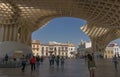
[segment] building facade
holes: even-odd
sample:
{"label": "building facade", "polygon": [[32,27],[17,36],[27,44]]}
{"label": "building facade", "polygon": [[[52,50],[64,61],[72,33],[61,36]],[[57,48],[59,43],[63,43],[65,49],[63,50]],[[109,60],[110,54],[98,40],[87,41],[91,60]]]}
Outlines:
{"label": "building facade", "polygon": [[38,41],[36,42],[32,42],[32,47],[33,53],[36,57],[37,53],[38,55],[47,57],[51,54],[63,56],[68,57],[74,57],[75,48],[74,44],[70,43],[62,43],[54,42],[50,42],[47,44],[40,44],[40,42]]}
{"label": "building facade", "polygon": [[[110,43],[105,49],[105,51],[101,52],[97,51],[99,52],[94,52],[96,57],[97,55],[98,57],[102,56],[104,58],[108,59],[109,58],[113,58],[114,54],[115,55],[119,56],[120,54],[120,48],[118,44],[116,43]],[[80,54],[80,56],[84,56],[85,54],[93,52],[92,51],[92,46],[91,42],[81,41],[79,45],[78,44],[78,49],[77,50]]]}
{"label": "building facade", "polygon": [[88,53],[91,53],[92,51],[91,46],[92,48],[92,43],[90,42],[85,41],[81,40],[80,44],[78,46],[77,51],[79,52],[79,56],[83,56]]}
{"label": "building facade", "polygon": [[75,48],[74,44],[70,43],[69,45],[68,43],[68,57],[75,57],[76,52],[76,48]]}
{"label": "building facade", "polygon": [[104,58],[113,58],[114,54],[115,55],[119,56],[120,54],[120,48],[117,43],[110,43],[106,48],[104,54]]}
{"label": "building facade", "polygon": [[32,51],[33,55],[37,56],[36,55],[38,54],[39,56],[41,54],[40,51],[40,47],[41,45],[39,40],[32,40],[32,45],[31,43],[32,47]]}

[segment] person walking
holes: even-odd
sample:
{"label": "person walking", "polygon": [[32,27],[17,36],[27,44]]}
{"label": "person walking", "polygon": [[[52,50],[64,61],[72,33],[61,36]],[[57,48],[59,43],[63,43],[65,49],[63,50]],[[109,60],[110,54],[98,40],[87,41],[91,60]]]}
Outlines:
{"label": "person walking", "polygon": [[88,60],[87,55],[85,55],[84,58],[85,60],[85,64],[87,64],[87,60],[88,62],[87,58]]}
{"label": "person walking", "polygon": [[60,60],[61,62],[61,67],[64,67],[65,59],[63,55]]}
{"label": "person walking", "polygon": [[90,77],[95,77],[95,72],[96,66],[93,56],[90,54],[87,55],[88,59],[88,67],[90,75]]}
{"label": "person walking", "polygon": [[7,53],[5,56],[5,63],[7,64],[9,56],[8,55]]}
{"label": "person walking", "polygon": [[53,65],[52,64],[52,54],[50,54],[49,59],[49,66]]}
{"label": "person walking", "polygon": [[36,70],[39,71],[40,61],[40,56],[38,54],[36,57]]}
{"label": "person walking", "polygon": [[51,61],[51,65],[54,66],[55,56],[53,53]]}
{"label": "person walking", "polygon": [[41,56],[40,59],[41,64],[43,64],[44,58],[45,57]]}
{"label": "person walking", "polygon": [[27,62],[24,56],[24,54],[21,60],[23,60],[20,62],[22,62],[21,66],[22,64],[22,68],[21,69],[23,73],[25,71],[26,63]]}
{"label": "person walking", "polygon": [[113,61],[116,72],[118,69],[117,70],[118,61],[117,56],[115,55],[114,54]]}
{"label": "person walking", "polygon": [[56,57],[56,64],[58,68],[59,66],[60,56],[58,54]]}
{"label": "person walking", "polygon": [[34,55],[30,60],[31,68],[31,72],[34,71],[35,71],[35,69],[36,59]]}

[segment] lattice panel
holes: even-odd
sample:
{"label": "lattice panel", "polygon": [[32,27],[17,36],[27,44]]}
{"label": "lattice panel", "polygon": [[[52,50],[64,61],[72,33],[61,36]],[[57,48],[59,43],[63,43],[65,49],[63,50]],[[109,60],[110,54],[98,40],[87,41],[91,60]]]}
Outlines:
{"label": "lattice panel", "polygon": [[[31,33],[41,27],[46,23],[52,19],[56,17],[65,16],[67,16],[81,18],[87,21],[87,25],[81,28],[91,39],[95,39],[99,41],[97,38],[100,38],[105,42],[101,43],[106,45],[109,41],[120,37],[120,34],[119,36],[120,30],[117,28],[120,28],[120,0],[0,0],[0,23],[2,32],[1,35],[3,35],[0,39],[2,41],[9,41],[13,40],[18,41],[18,39],[21,40],[23,42],[29,42],[28,39],[29,38]],[[105,36],[111,38],[106,40],[105,37]],[[28,36],[24,36],[24,32],[27,35]],[[20,28],[21,30],[21,31],[17,32]],[[19,32],[19,38],[18,38],[18,34]],[[116,37],[111,37],[113,35]],[[113,31],[114,31],[114,33],[110,32]],[[10,36],[7,36],[8,35]],[[12,38],[13,37],[15,38]]]}

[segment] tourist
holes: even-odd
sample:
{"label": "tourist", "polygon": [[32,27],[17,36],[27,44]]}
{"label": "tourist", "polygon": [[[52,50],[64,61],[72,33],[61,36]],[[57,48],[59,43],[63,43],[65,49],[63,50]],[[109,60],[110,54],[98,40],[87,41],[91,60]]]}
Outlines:
{"label": "tourist", "polygon": [[88,60],[87,59],[87,55],[84,56],[85,62],[86,65]]}
{"label": "tourist", "polygon": [[52,63],[52,54],[50,54],[49,59],[49,64],[51,67]]}
{"label": "tourist", "polygon": [[88,59],[88,68],[90,73],[90,77],[95,77],[95,71],[96,67],[94,59],[92,55],[90,54],[87,55]]}
{"label": "tourist", "polygon": [[9,62],[8,61],[8,59],[9,57],[7,53],[5,56],[5,63]]}
{"label": "tourist", "polygon": [[51,65],[54,66],[55,56],[53,53],[51,61]]}
{"label": "tourist", "polygon": [[64,67],[65,59],[63,55],[60,60],[61,62],[61,67]]}
{"label": "tourist", "polygon": [[40,56],[38,54],[36,57],[36,68],[38,72],[39,70],[40,60]]}
{"label": "tourist", "polygon": [[31,72],[34,71],[35,71],[35,69],[36,59],[34,55],[30,60],[31,68]]}
{"label": "tourist", "polygon": [[118,69],[117,70],[118,61],[117,56],[115,55],[114,54],[113,61],[116,72]]}
{"label": "tourist", "polygon": [[21,69],[23,73],[25,71],[26,63],[27,62],[24,56],[24,54],[21,60],[22,60],[22,69]]}
{"label": "tourist", "polygon": [[59,67],[59,63],[60,57],[58,54],[56,57],[56,63],[57,67]]}
{"label": "tourist", "polygon": [[40,60],[41,64],[43,64],[44,57],[42,56],[41,55]]}

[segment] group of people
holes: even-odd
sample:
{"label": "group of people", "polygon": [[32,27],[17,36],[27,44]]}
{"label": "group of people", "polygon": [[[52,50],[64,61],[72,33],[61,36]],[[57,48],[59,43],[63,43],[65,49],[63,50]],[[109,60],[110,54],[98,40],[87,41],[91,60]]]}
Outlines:
{"label": "group of people", "polygon": [[62,56],[60,57],[59,55],[55,56],[56,55],[52,54],[49,56],[49,64],[50,66],[54,66],[55,62],[56,62],[56,66],[59,67],[60,63],[61,63],[62,68],[63,67],[65,62],[65,58]]}
{"label": "group of people", "polygon": [[[40,64],[44,63],[43,62],[43,56],[39,57],[41,56],[37,55],[36,56],[32,56],[29,60],[29,62],[31,66],[31,72],[36,70],[37,72],[39,69]],[[57,56],[51,54],[49,57],[49,62],[50,68],[52,65],[53,67],[56,62],[56,65],[58,68],[61,63],[61,67],[64,67],[65,59],[62,55],[61,58],[58,54]],[[23,56],[21,60],[22,60],[22,69],[21,69],[24,73],[26,65],[27,61],[24,55]]]}
{"label": "group of people", "polygon": [[[43,56],[40,57],[39,55],[35,56],[32,56],[29,61],[29,62],[31,66],[31,72],[39,69],[40,62],[42,65],[43,61]],[[23,54],[22,63],[22,69],[21,69],[24,73],[26,65],[27,61],[25,57],[24,56]]]}

